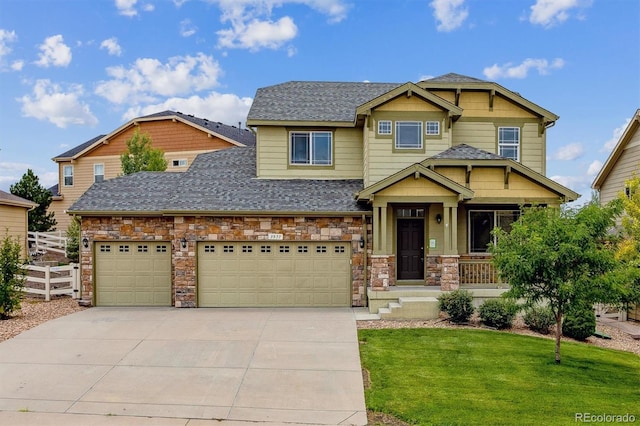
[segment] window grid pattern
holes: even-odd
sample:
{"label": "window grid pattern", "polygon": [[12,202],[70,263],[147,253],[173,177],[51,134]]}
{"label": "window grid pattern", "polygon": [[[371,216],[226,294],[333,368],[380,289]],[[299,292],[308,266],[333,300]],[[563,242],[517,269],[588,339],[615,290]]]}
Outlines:
{"label": "window grid pattern", "polygon": [[499,151],[498,154],[503,157],[519,161],[520,147],[520,128],[516,127],[499,127],[498,132],[498,147]]}
{"label": "window grid pattern", "polygon": [[398,149],[422,149],[423,145],[422,128],[422,122],[416,121],[396,121],[395,146]]}
{"label": "window grid pattern", "polygon": [[427,135],[439,135],[440,133],[440,122],[436,121],[427,121],[425,124],[425,130]]}
{"label": "window grid pattern", "polygon": [[290,164],[295,165],[322,165],[327,166],[332,165],[332,133],[324,131],[311,131],[307,132],[292,132],[290,135]]}
{"label": "window grid pattern", "polygon": [[391,135],[392,133],[392,122],[389,120],[382,120],[378,121],[378,134],[381,135]]}

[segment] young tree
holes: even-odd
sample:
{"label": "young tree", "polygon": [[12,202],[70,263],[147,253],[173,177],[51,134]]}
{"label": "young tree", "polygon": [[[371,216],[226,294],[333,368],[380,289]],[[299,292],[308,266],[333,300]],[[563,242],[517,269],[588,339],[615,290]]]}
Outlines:
{"label": "young tree", "polygon": [[625,191],[621,192],[616,201],[622,209],[623,213],[621,221],[623,233],[616,255],[616,259],[620,262],[622,278],[625,283],[624,290],[621,300],[622,304],[635,303],[640,303],[640,177],[635,176],[625,182]]}
{"label": "young tree", "polygon": [[39,179],[30,168],[22,177],[20,181],[10,187],[10,192],[15,195],[32,201],[38,205],[36,208],[28,212],[28,230],[31,232],[46,232],[51,230],[55,230],[56,222],[53,212],[47,213],[47,210],[52,200],[52,196],[51,192],[40,185]]}
{"label": "young tree", "polygon": [[127,175],[142,171],[164,171],[167,167],[167,162],[164,156],[164,152],[160,149],[154,149],[151,145],[151,137],[147,134],[141,134],[137,128],[132,136],[127,142],[127,150],[121,156],[121,162],[123,174]]}
{"label": "young tree", "polygon": [[524,300],[527,306],[534,306],[539,303],[546,303],[553,311],[556,325],[555,362],[561,363],[560,348],[563,317],[571,304],[603,302],[613,299],[617,291],[610,273],[616,266],[613,247],[607,243],[608,230],[614,223],[615,209],[611,207],[602,207],[593,202],[577,210],[565,210],[550,208],[526,208],[509,233],[496,229],[497,242],[491,249],[494,264],[502,277],[511,286],[507,296]]}
{"label": "young tree", "polygon": [[76,216],[74,216],[71,221],[68,227],[66,234],[67,238],[66,257],[72,262],[76,263],[79,261],[80,249],[80,233],[81,235],[80,219]]}
{"label": "young tree", "polygon": [[20,307],[22,294],[21,289],[24,283],[24,279],[18,277],[23,276],[21,254],[22,249],[19,242],[6,235],[0,246],[0,319],[6,319],[10,317],[13,312]]}

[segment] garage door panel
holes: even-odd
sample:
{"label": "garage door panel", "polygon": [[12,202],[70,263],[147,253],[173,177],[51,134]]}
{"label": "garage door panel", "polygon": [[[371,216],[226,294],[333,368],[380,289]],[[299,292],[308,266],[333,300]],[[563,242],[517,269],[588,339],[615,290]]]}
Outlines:
{"label": "garage door panel", "polygon": [[202,307],[233,306],[350,306],[351,299],[350,243],[322,242],[286,242],[282,243],[222,242],[206,242],[198,244],[198,304]]}
{"label": "garage door panel", "polygon": [[163,242],[126,242],[98,242],[96,246],[95,254],[96,262],[95,278],[96,306],[171,306],[171,256],[169,243]]}

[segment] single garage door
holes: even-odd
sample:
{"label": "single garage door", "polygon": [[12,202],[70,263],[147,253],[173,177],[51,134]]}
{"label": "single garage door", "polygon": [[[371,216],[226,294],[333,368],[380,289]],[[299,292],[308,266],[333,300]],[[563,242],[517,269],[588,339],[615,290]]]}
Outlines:
{"label": "single garage door", "polygon": [[97,306],[171,306],[171,245],[167,242],[97,242],[95,249],[95,290]]}
{"label": "single garage door", "polygon": [[198,304],[202,307],[243,307],[296,306],[351,306],[351,286],[350,243],[346,242],[200,242],[198,246]]}

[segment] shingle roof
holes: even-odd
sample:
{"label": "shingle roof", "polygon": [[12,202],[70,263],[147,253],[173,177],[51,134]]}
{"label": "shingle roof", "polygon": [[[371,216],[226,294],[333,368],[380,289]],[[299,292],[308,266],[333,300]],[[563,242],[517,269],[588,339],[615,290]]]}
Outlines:
{"label": "shingle roof", "polygon": [[228,125],[220,122],[211,121],[205,118],[200,118],[190,114],[186,114],[169,110],[164,111],[144,116],[139,118],[167,117],[178,116],[197,125],[208,129],[223,136],[241,143],[248,146],[255,146],[255,134],[248,129],[244,129],[232,125]]}
{"label": "shingle roof", "polygon": [[60,195],[59,190],[59,186],[60,185],[56,184],[49,188],[48,189],[51,193],[54,196],[58,196]]}
{"label": "shingle roof", "polygon": [[247,122],[264,120],[273,121],[316,121],[339,122],[354,122],[357,107],[401,85],[396,83],[320,82],[293,81],[258,89],[247,118]]}
{"label": "shingle roof", "polygon": [[70,158],[77,154],[81,152],[99,140],[106,136],[104,134],[95,137],[69,150],[63,153],[58,155],[53,158]]}
{"label": "shingle roof", "polygon": [[7,192],[0,190],[0,204],[15,205],[26,207],[32,207],[38,205],[31,201]]}
{"label": "shingle roof", "polygon": [[[247,146],[255,146],[256,141],[255,134],[248,129],[242,129],[238,127],[225,124],[220,122],[216,122],[186,114],[169,110],[168,110],[136,118],[141,119],[161,117],[171,117],[178,116],[194,124],[207,129],[220,135],[241,143]],[[95,137],[59,155],[53,158],[70,158],[81,152],[106,136],[108,136],[103,134]]]}
{"label": "shingle roof", "polygon": [[449,73],[444,75],[424,80],[422,81],[431,82],[459,83],[473,82],[478,83],[486,83],[487,81],[459,74],[453,73]]}
{"label": "shingle roof", "polygon": [[429,158],[434,159],[444,159],[467,160],[504,160],[506,158],[465,144],[459,144]]}
{"label": "shingle roof", "polygon": [[230,212],[332,213],[355,212],[366,211],[368,207],[357,204],[353,195],[363,188],[363,180],[255,179],[255,148],[232,148],[199,155],[188,171],[183,173],[145,172],[117,178],[94,184],[69,210],[73,212],[109,213],[114,212]]}

